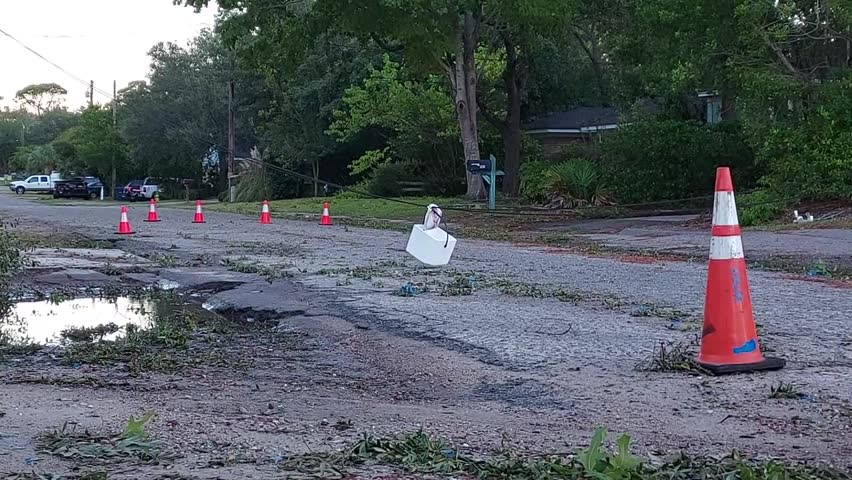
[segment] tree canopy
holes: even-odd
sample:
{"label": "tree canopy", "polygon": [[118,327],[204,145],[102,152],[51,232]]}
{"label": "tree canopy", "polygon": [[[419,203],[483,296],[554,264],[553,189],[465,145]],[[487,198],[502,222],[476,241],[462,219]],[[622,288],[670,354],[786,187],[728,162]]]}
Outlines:
{"label": "tree canopy", "polygon": [[[849,154],[852,65],[852,8],[847,2],[718,0],[492,0],[220,0],[217,24],[185,46],[166,43],[152,46],[150,74],[121,90],[113,103],[71,113],[60,107],[64,89],[56,84],[31,85],[18,92],[18,109],[0,113],[0,167],[49,168],[106,175],[114,166],[119,176],[151,175],[176,179],[193,179],[213,195],[225,189],[229,82],[235,84],[236,156],[257,155],[247,164],[245,180],[258,184],[242,190],[240,199],[259,195],[294,196],[319,193],[318,186],[280,169],[390,194],[401,194],[400,184],[422,180],[427,192],[481,198],[484,190],[479,176],[467,174],[463,162],[495,154],[504,173],[503,194],[542,202],[555,174],[592,172],[604,185],[596,197],[616,201],[673,199],[707,193],[713,165],[734,164],[739,185],[764,189],[779,198],[835,199],[852,197]],[[538,118],[580,107],[606,113],[618,129],[585,132],[566,140],[527,131],[530,123]],[[206,9],[207,0],[173,0],[175,4]],[[556,196],[570,198],[563,178]],[[118,127],[113,128],[111,107],[115,106]],[[258,157],[270,168],[258,170]]]}
{"label": "tree canopy", "polygon": [[61,107],[64,97],[69,92],[56,83],[31,84],[16,92],[15,98],[22,106],[30,108],[39,116],[46,112],[52,111]]}

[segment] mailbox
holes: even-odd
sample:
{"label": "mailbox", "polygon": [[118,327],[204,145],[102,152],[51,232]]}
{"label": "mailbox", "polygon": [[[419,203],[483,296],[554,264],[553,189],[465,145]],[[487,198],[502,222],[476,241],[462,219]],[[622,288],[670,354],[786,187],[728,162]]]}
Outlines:
{"label": "mailbox", "polygon": [[483,175],[490,174],[493,164],[491,159],[482,159],[478,160],[468,160],[467,165],[468,171],[473,174],[479,174]]}
{"label": "mailbox", "polygon": [[487,159],[469,160],[466,164],[469,172],[474,175],[481,175],[484,181],[488,184],[489,192],[489,209],[493,211],[496,207],[496,177],[504,172],[496,172],[496,158],[492,155]]}

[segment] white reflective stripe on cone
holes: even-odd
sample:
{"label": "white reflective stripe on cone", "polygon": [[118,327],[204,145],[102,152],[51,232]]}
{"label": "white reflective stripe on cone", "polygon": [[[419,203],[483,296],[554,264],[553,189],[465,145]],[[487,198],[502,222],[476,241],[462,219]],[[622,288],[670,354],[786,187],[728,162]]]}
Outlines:
{"label": "white reflective stripe on cone", "polygon": [[714,196],[713,221],[712,225],[727,226],[739,225],[734,194],[733,192],[716,192]]}
{"label": "white reflective stripe on cone", "polygon": [[155,210],[155,206],[154,204],[150,204],[149,212],[154,212]]}
{"label": "white reflective stripe on cone", "polygon": [[709,260],[727,260],[744,258],[744,254],[741,237],[739,236],[722,236],[724,237],[713,236],[711,239],[710,253]]}

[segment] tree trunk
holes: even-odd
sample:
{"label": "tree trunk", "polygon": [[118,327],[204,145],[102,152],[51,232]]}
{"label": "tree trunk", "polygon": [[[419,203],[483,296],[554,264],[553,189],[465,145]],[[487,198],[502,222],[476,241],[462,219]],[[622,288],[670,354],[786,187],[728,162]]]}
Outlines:
{"label": "tree trunk", "polygon": [[502,133],[504,148],[504,169],[503,192],[506,196],[515,197],[519,195],[522,133],[520,121],[514,122],[510,120]]}
{"label": "tree trunk", "polygon": [[504,145],[504,167],[503,192],[508,196],[517,196],[519,191],[522,135],[521,122],[521,105],[522,99],[521,95],[523,79],[520,77],[524,74],[519,71],[519,65],[513,42],[506,36],[507,65],[503,76],[507,95],[507,112],[504,127],[501,131]]}
{"label": "tree trunk", "polygon": [[[454,88],[456,112],[461,134],[461,139],[464,151],[465,163],[470,160],[477,160],[481,158],[479,146],[476,93],[477,81],[474,54],[478,40],[478,18],[470,12],[465,12],[457,36],[456,48],[452,84]],[[469,199],[479,199],[484,198],[484,186],[481,176],[469,174],[465,165],[467,185],[465,197]]]}
{"label": "tree trunk", "polygon": [[113,162],[111,172],[111,182],[110,187],[111,191],[109,195],[109,197],[115,199],[116,184],[117,180],[117,175],[115,162],[113,159]]}
{"label": "tree trunk", "polygon": [[319,194],[319,181],[318,183],[319,175],[319,162],[318,158],[315,158],[312,163],[312,171],[314,180],[313,185],[313,196],[318,198]]}

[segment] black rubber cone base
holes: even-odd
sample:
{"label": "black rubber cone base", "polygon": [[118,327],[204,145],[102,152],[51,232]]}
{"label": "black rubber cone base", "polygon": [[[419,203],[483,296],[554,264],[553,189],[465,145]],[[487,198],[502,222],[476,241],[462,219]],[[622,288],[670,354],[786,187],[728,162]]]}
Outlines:
{"label": "black rubber cone base", "polygon": [[147,223],[152,223],[161,222],[161,220],[149,220],[145,219],[147,220],[142,220]]}
{"label": "black rubber cone base", "polygon": [[721,365],[706,364],[698,362],[701,367],[707,370],[714,375],[723,375],[741,373],[748,373],[762,371],[781,370],[786,364],[786,360],[772,357],[766,357],[763,361],[754,363]]}

